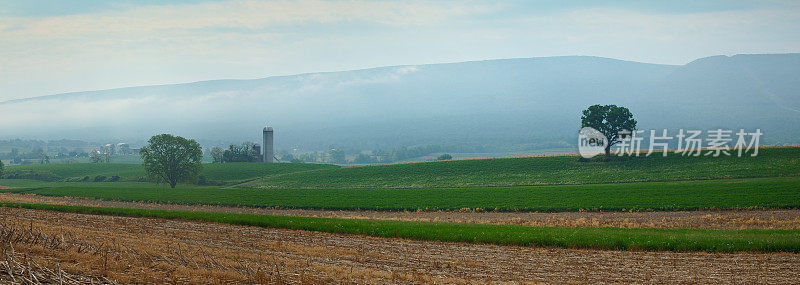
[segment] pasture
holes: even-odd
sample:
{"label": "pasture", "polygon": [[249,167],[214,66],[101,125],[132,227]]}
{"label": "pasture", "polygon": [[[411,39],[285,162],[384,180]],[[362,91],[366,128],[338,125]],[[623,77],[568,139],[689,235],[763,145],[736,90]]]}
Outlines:
{"label": "pasture", "polygon": [[788,176],[800,176],[800,147],[761,149],[756,157],[745,156],[739,157],[683,156],[672,152],[667,158],[657,154],[649,157],[633,157],[615,158],[605,163],[598,159],[588,162],[580,162],[576,156],[557,156],[462,160],[341,168],[328,168],[314,171],[291,173],[261,178],[241,186],[255,188],[313,189],[348,188],[434,188],[520,186],[540,185],[584,184],[698,180]]}
{"label": "pasture", "polygon": [[[86,182],[91,181],[98,176],[112,177],[119,176],[119,180],[124,182],[143,181],[146,175],[143,168],[140,164],[88,163],[78,163],[76,164],[42,164],[11,166],[7,167],[6,176],[18,175],[23,178],[53,182],[75,182],[83,180],[88,177]],[[275,164],[253,163],[226,163],[224,164],[204,164],[200,175],[213,184],[231,184],[254,178],[261,177],[329,168],[338,168],[338,166],[318,164]]]}
{"label": "pasture", "polygon": [[[4,192],[25,193],[47,196],[59,196],[82,197],[107,200],[203,205],[244,206],[307,209],[403,211],[434,210],[538,211],[543,212],[574,211],[623,211],[627,210],[646,211],[651,210],[666,211],[706,209],[778,208],[800,208],[800,177],[777,177],[775,178],[627,183],[509,187],[445,188],[421,189],[362,189],[226,189],[186,186],[170,189],[166,186],[153,187],[148,183],[131,183],[116,185],[112,183],[58,183],[29,188],[0,190]],[[6,185],[11,180],[1,180],[0,185]],[[87,184],[99,184],[94,187],[86,187]]]}

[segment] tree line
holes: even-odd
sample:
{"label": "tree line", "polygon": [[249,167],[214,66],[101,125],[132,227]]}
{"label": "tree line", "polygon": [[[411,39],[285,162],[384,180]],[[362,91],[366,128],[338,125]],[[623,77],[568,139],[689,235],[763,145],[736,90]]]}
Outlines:
{"label": "tree line", "polygon": [[[389,150],[377,150],[364,152],[358,151],[347,150],[343,148],[332,148],[326,151],[311,151],[299,153],[292,153],[286,150],[278,150],[277,158],[282,162],[305,163],[361,164],[393,163],[424,156],[447,152],[472,152],[474,149],[450,145],[422,145],[424,146],[404,147],[396,148]],[[245,142],[238,145],[230,145],[227,149],[217,146],[213,147],[208,153],[212,159],[212,163],[249,162],[254,162],[261,161],[261,154],[257,149],[259,146],[252,142]],[[439,158],[439,160],[449,159],[447,155]]]}

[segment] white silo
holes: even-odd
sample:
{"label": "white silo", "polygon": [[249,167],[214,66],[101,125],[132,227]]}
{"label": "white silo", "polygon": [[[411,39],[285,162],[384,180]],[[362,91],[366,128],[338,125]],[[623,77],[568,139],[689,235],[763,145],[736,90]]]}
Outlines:
{"label": "white silo", "polygon": [[273,135],[273,128],[267,125],[263,130],[263,153],[264,159],[262,160],[266,163],[273,163],[274,161]]}

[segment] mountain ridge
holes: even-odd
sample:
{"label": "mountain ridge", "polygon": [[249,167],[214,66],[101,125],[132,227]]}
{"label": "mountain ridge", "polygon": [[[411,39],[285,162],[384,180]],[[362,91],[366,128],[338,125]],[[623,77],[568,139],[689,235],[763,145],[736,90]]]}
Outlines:
{"label": "mountain ridge", "polygon": [[629,107],[643,129],[670,128],[763,128],[770,143],[777,144],[800,142],[800,128],[790,122],[800,120],[800,98],[796,91],[800,89],[800,54],[767,54],[705,57],[683,65],[666,65],[588,56],[540,57],[459,62],[455,63],[392,66],[346,71],[274,76],[256,79],[228,79],[55,94],[0,103],[0,111],[8,115],[0,124],[0,137],[52,137],[86,139],[120,138],[142,140],[156,133],[167,132],[207,140],[233,142],[248,140],[258,141],[258,131],[266,121],[276,127],[276,145],[283,148],[324,149],[334,146],[349,146],[355,149],[370,149],[429,144],[493,145],[486,150],[503,151],[557,146],[571,147],[580,122],[580,111],[593,104],[615,104]]}
{"label": "mountain ridge", "polygon": [[126,91],[130,89],[169,87],[176,87],[192,85],[201,85],[215,83],[229,83],[236,82],[255,81],[313,75],[339,73],[344,73],[370,71],[392,68],[398,68],[419,66],[452,65],[476,63],[497,62],[521,60],[551,59],[566,58],[589,58],[614,61],[619,62],[665,66],[681,66],[677,65],[650,63],[596,56],[574,55],[568,55],[566,56],[530,57],[489,59],[439,63],[396,65],[383,66],[335,71],[309,72],[285,75],[276,75],[258,78],[244,79],[231,78],[227,79],[220,79],[202,80],[189,82],[160,84],[131,86],[103,89],[75,91],[51,94],[0,101],[0,104],[14,103],[32,100],[49,99],[58,96],[82,95],[86,93],[120,91]]}

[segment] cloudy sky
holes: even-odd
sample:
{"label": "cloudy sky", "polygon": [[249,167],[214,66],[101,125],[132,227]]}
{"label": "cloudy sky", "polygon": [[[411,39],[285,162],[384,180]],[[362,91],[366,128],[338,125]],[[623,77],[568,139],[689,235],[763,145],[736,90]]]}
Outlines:
{"label": "cloudy sky", "polygon": [[0,101],[66,92],[232,78],[244,79],[312,72],[347,70],[392,65],[418,64],[490,59],[568,55],[590,55],[654,63],[683,64],[697,58],[719,54],[800,52],[800,1],[602,1],[456,1],[417,2],[407,1],[108,1],[87,0],[70,1],[0,0]]}

